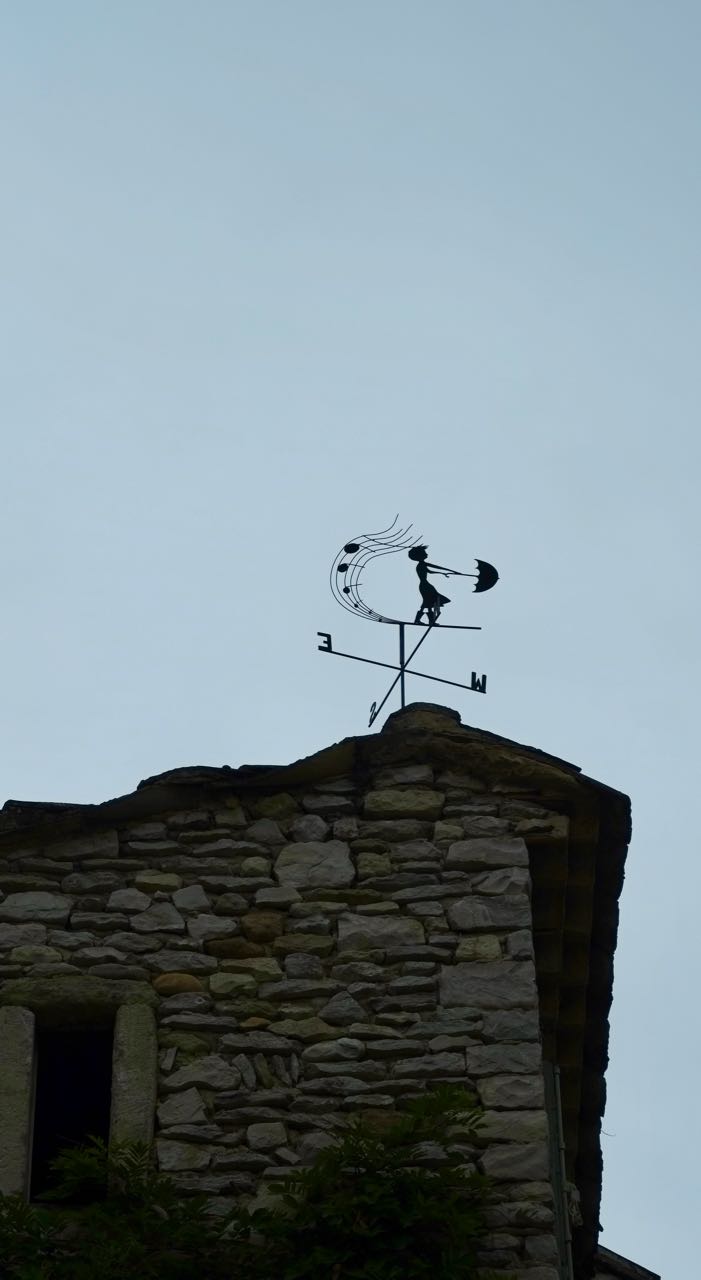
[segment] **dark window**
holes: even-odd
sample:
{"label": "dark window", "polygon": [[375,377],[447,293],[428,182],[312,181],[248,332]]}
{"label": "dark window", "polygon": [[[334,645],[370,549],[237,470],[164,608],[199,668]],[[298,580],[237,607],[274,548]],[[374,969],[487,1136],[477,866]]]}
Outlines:
{"label": "dark window", "polygon": [[91,1135],[107,1140],[109,1132],[111,1089],[113,1030],[109,1029],[67,1031],[56,1029],[38,1030],[36,1041],[37,1075],[32,1161],[31,1199],[38,1198],[54,1185],[55,1177],[50,1168],[50,1162],[63,1148],[81,1144]]}

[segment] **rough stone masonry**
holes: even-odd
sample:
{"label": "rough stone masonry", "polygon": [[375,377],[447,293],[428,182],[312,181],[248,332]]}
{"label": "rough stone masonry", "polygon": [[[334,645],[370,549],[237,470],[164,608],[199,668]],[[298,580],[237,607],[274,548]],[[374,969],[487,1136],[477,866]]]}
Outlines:
{"label": "rough stone masonry", "polygon": [[[457,1128],[453,1139],[467,1166],[488,1172],[500,1187],[482,1257],[484,1266],[529,1280],[559,1280],[533,941],[527,834],[562,825],[563,815],[523,797],[526,787],[429,762],[421,744],[440,723],[456,733],[455,714],[433,710],[397,715],[392,751],[352,774],[328,774],[269,792],[219,775],[206,803],[72,833],[46,831],[30,841],[20,826],[0,860],[0,1018],[20,1018],[20,1039],[6,1038],[6,1053],[27,1055],[27,1016],[88,1026],[94,1012],[110,1008],[130,1024],[115,1040],[113,1137],[148,1136],[155,1117],[157,1162],[185,1190],[203,1190],[220,1203],[242,1195],[260,1204],[269,1183],[314,1160],[350,1116],[389,1113],[440,1081],[472,1088],[485,1110],[484,1125],[476,1147]],[[439,1146],[430,1146],[421,1158],[430,1167],[445,1158]],[[401,727],[415,730],[407,748]]]}

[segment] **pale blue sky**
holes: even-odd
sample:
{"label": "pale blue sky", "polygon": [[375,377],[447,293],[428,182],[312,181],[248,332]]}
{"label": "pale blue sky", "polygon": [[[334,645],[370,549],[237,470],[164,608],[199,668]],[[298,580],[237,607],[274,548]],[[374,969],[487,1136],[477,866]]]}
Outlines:
{"label": "pale blue sky", "polygon": [[[384,693],[386,672],[318,655],[316,630],[332,631],[336,646],[392,661],[393,636],[341,612],[327,591],[328,566],[343,540],[385,526],[396,512],[420,526],[437,561],[459,567],[478,555],[499,565],[500,587],[480,599],[451,582],[453,619],[483,623],[481,635],[437,635],[426,646],[424,668],[461,680],[474,667],[489,673],[487,698],[411,681],[409,697],[450,701],[467,721],[562,756],[632,796],[635,831],[622,903],[606,1120],[603,1243],[676,1280],[687,1280],[698,1257],[698,838],[695,828],[699,713],[698,478],[701,8],[690,0],[433,0],[257,0],[3,1],[0,10],[3,499],[0,554],[3,594],[0,798],[97,801],[132,789],[140,778],[180,764],[286,762],[366,727],[368,705]],[[395,572],[406,577],[407,607],[414,609],[415,579],[406,561]]]}

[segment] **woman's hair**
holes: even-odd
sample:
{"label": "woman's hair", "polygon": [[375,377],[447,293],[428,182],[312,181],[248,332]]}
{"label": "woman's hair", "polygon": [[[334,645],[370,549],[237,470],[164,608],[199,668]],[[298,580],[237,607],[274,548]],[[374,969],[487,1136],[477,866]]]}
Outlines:
{"label": "woman's hair", "polygon": [[418,561],[425,558],[425,554],[427,550],[427,545],[419,545],[411,548],[408,552],[408,557],[413,560]]}

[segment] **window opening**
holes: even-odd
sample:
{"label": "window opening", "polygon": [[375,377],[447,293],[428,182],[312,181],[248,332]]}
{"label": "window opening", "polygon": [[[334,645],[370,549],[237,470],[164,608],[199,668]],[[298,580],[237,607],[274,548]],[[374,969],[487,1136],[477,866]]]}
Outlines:
{"label": "window opening", "polygon": [[108,1141],[110,1117],[112,1069],[113,1029],[69,1030],[53,1028],[36,1031],[36,1058],[37,1066],[30,1198],[39,1199],[56,1185],[56,1177],[49,1164],[63,1148],[80,1145],[92,1135]]}

